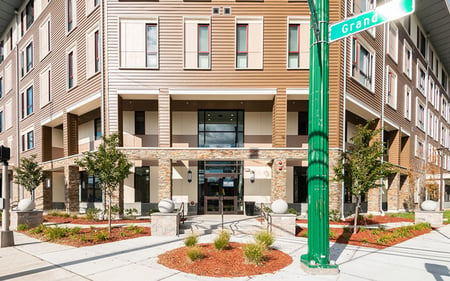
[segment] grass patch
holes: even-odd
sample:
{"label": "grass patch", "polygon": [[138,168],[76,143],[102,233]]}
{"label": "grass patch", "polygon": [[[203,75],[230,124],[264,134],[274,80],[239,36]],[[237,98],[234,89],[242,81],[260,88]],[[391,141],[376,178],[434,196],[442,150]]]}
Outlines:
{"label": "grass patch", "polygon": [[262,244],[267,248],[271,247],[271,246],[274,242],[274,237],[270,232],[266,231],[260,231],[262,232],[258,232],[255,236],[255,239],[257,242]]}
{"label": "grass patch", "polygon": [[415,213],[413,212],[404,212],[400,213],[393,213],[389,214],[389,217],[396,217],[401,218],[414,220],[415,218]]}
{"label": "grass patch", "polygon": [[51,241],[52,241],[66,237],[69,231],[69,229],[68,228],[54,227],[47,227],[44,229],[44,233],[48,240]]}
{"label": "grass patch", "polygon": [[192,246],[187,249],[186,254],[189,260],[193,262],[194,261],[202,259],[204,257],[200,247],[196,246]]}
{"label": "grass patch", "polygon": [[29,228],[28,224],[24,223],[26,224],[19,224],[17,227],[17,231],[24,231],[29,229]]}
{"label": "grass patch", "polygon": [[443,215],[445,220],[446,219],[447,219],[447,223],[450,223],[450,210],[446,210],[447,211],[444,211]]}
{"label": "grass patch", "polygon": [[337,239],[338,236],[337,235],[334,231],[330,229],[329,232],[329,237],[334,240]]}
{"label": "grass patch", "polygon": [[266,249],[265,245],[261,243],[253,243],[251,244],[247,244],[242,247],[243,251],[246,261],[246,262],[258,265],[262,265],[264,258],[264,253]]}
{"label": "grass patch", "polygon": [[185,238],[184,243],[186,247],[193,247],[197,244],[198,240],[198,237],[194,234],[191,235]]}
{"label": "grass patch", "polygon": [[219,251],[227,249],[229,247],[230,233],[224,230],[222,230],[214,241],[214,248]]}

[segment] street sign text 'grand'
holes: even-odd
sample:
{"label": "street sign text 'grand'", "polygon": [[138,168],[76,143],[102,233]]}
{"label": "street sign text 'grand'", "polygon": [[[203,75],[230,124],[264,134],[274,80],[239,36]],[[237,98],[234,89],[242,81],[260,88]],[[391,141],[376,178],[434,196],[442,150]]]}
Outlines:
{"label": "street sign text 'grand'", "polygon": [[414,0],[394,0],[386,4],[378,7],[374,10],[369,11],[356,16],[336,23],[330,26],[330,33],[329,42],[331,42],[370,28],[389,21],[395,20],[409,14],[414,12]]}

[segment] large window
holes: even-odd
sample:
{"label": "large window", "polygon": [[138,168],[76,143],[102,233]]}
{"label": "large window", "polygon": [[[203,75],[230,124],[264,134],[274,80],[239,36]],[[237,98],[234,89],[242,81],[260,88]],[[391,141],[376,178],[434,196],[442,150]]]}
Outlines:
{"label": "large window", "polygon": [[294,167],[294,203],[307,203],[308,192],[307,171],[308,167]]}
{"label": "large window", "polygon": [[127,68],[158,68],[159,64],[158,53],[158,21],[157,17],[152,19],[145,20],[129,19],[120,19],[120,66]]}
{"label": "large window", "polygon": [[145,111],[136,111],[135,114],[135,135],[145,135]]}
{"label": "large window", "polygon": [[297,69],[301,68],[304,69],[309,68],[309,58],[310,38],[309,31],[310,33],[309,22],[304,19],[298,18],[289,18],[288,35],[288,52],[287,65],[289,69]]}
{"label": "large window", "polygon": [[34,148],[34,132],[32,129],[21,134],[22,143],[21,141],[22,147],[21,151],[26,151]]}
{"label": "large window", "polygon": [[26,91],[21,93],[21,117],[22,119],[33,113],[33,86],[31,86],[27,88]]}
{"label": "large window", "polygon": [[33,66],[33,43],[31,40],[26,46],[24,50],[23,48],[20,52],[19,62],[20,66],[20,77],[22,77],[30,71],[32,70]]}
{"label": "large window", "polygon": [[94,136],[95,140],[100,140],[102,135],[101,119],[99,118],[98,118],[94,120]]}
{"label": "large window", "polygon": [[210,56],[210,26],[206,24],[199,24],[198,27],[198,68],[209,68],[210,66],[209,60]]}
{"label": "large window", "polygon": [[288,55],[288,68],[297,68],[299,67],[300,47],[300,24],[289,24],[289,39],[288,48],[289,46]]}
{"label": "large window", "polygon": [[244,141],[244,111],[202,111],[204,110],[198,112],[198,121],[199,147],[224,147],[228,148],[233,147],[243,147]]}
{"label": "large window", "polygon": [[102,191],[98,182],[98,178],[88,175],[87,172],[83,171],[81,172],[80,173],[80,192],[81,200],[79,201],[86,202],[102,202]]}
{"label": "large window", "polygon": [[135,167],[134,188],[135,186],[135,202],[148,203],[150,202],[150,169],[147,165],[142,167]]}
{"label": "large window", "polygon": [[237,27],[237,44],[236,48],[237,52],[236,57],[236,67],[239,68],[248,68],[248,24],[238,24]]}
{"label": "large window", "polygon": [[298,135],[308,135],[308,119],[309,121],[308,114],[310,113],[306,112],[298,112]]}
{"label": "large window", "polygon": [[34,0],[30,0],[26,7],[26,22],[27,30],[33,24],[34,20]]}
{"label": "large window", "polygon": [[255,17],[253,18],[236,18],[236,69],[263,69],[263,17]]}
{"label": "large window", "polygon": [[353,42],[352,47],[352,76],[359,81],[363,85],[373,91],[373,77],[374,57],[373,53],[368,50],[367,48],[362,45],[355,36],[352,41]]}

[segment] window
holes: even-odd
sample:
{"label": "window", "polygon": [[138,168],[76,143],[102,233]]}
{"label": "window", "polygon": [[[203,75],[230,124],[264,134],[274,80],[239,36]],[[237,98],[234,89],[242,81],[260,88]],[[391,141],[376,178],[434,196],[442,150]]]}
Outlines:
{"label": "window", "polygon": [[448,112],[447,108],[447,104],[448,104],[445,98],[443,96],[442,98],[441,114],[447,121],[447,112]]}
{"label": "window", "polygon": [[33,43],[31,42],[26,48],[26,71],[29,72],[33,67]]}
{"label": "window", "polygon": [[5,70],[4,79],[5,79],[4,84],[5,82],[5,94],[12,90],[12,64],[11,62],[6,66]]}
{"label": "window", "polygon": [[298,115],[298,135],[308,135],[308,112],[299,112]]}
{"label": "window", "polygon": [[209,18],[199,19],[193,19],[185,18],[184,25],[184,67],[187,69],[210,69],[210,37],[211,31],[210,20]]}
{"label": "window", "polygon": [[262,69],[263,65],[263,17],[256,17],[254,18],[237,18],[236,31],[236,69]]}
{"label": "window", "polygon": [[94,120],[94,139],[96,140],[100,140],[102,135],[101,120],[102,119],[98,118]]}
{"label": "window", "polygon": [[429,112],[427,131],[428,135],[434,137],[434,120],[436,119],[433,113],[429,110],[428,109],[428,114]]}
{"label": "window", "polygon": [[84,202],[102,202],[102,190],[96,177],[88,175],[86,171],[81,171],[80,174],[80,191],[81,201]]}
{"label": "window", "polygon": [[415,156],[423,159],[424,157],[424,144],[422,140],[420,140],[416,135]]}
{"label": "window", "polygon": [[417,27],[417,47],[425,59],[426,55],[426,39],[424,33],[422,32],[418,26]]}
{"label": "window", "polygon": [[198,113],[198,147],[220,147],[224,148],[243,147],[244,141],[244,112],[242,111],[225,110],[211,111],[206,111],[200,110]]}
{"label": "window", "polygon": [[434,70],[434,53],[431,48],[429,49],[430,57],[429,62],[430,64],[430,68],[433,72],[437,73]]}
{"label": "window", "polygon": [[50,18],[49,18],[40,26],[39,31],[39,46],[40,60],[42,60],[50,51],[50,41],[51,35]]}
{"label": "window", "polygon": [[76,5],[74,6],[73,0],[66,0],[66,31],[67,33],[71,32],[76,25]]}
{"label": "window", "polygon": [[387,86],[386,92],[387,94],[386,99],[386,103],[390,106],[395,109],[397,108],[397,74],[389,67],[387,67],[387,82],[386,86]]}
{"label": "window", "polygon": [[447,88],[447,76],[443,68],[441,71],[441,84],[445,91]]}
{"label": "window", "polygon": [[20,24],[21,34],[22,37],[24,34],[24,22],[26,18],[25,19],[25,14],[23,10],[21,13],[21,20]]}
{"label": "window", "polygon": [[135,135],[145,135],[145,111],[136,111],[135,114]]}
{"label": "window", "polygon": [[296,167],[298,166],[294,167],[294,181],[293,179],[294,185],[294,203],[307,203],[308,193],[307,168],[308,169],[307,167]]}
{"label": "window", "polygon": [[157,23],[158,19],[154,18],[155,19],[141,20],[124,19],[120,21],[120,66],[130,68],[158,68],[159,64],[158,53],[158,27]]}
{"label": "window", "polygon": [[157,25],[155,24],[146,24],[146,67],[151,68],[157,68],[158,66],[158,42]]}
{"label": "window", "polygon": [[98,0],[87,0],[86,3],[86,15],[88,15],[93,12],[98,5],[99,4]]}
{"label": "window", "polygon": [[4,131],[4,112],[2,111],[0,111],[0,133]]}
{"label": "window", "polygon": [[436,86],[434,88],[434,98],[433,98],[435,101],[434,105],[435,105],[436,110],[439,110],[439,105],[440,93],[439,88],[440,87]]}
{"label": "window", "polygon": [[404,117],[409,120],[411,119],[411,89],[406,85],[405,84],[405,88],[404,107]]}
{"label": "window", "polygon": [[68,88],[71,89],[74,85],[74,76],[73,65],[73,51],[68,54]]}
{"label": "window", "polygon": [[0,41],[0,64],[3,62],[4,58],[4,41],[2,41],[4,40]]}
{"label": "window", "polygon": [[90,31],[87,35],[87,52],[86,56],[87,64],[87,78],[91,77],[92,76],[100,71],[100,48],[99,33],[97,25],[94,30]]}
{"label": "window", "polygon": [[10,53],[13,49],[13,31],[12,26],[9,31],[9,47],[10,47],[9,49]]}
{"label": "window", "polygon": [[375,0],[353,0],[352,10],[354,14],[358,14],[371,10],[375,8]]}
{"label": "window", "polygon": [[239,68],[248,68],[248,24],[238,24],[237,27],[237,43],[236,50],[237,48],[236,61],[236,67]]}
{"label": "window", "polygon": [[389,26],[388,49],[388,53],[392,59],[396,62],[397,62],[398,50],[398,29],[394,23],[390,21]]}
{"label": "window", "polygon": [[34,21],[34,0],[30,0],[27,5],[26,8],[26,21],[27,31],[33,23]]}
{"label": "window", "polygon": [[23,119],[33,113],[33,86],[31,86],[27,88],[26,91],[21,93],[21,118]]}
{"label": "window", "polygon": [[433,80],[431,79],[429,79],[429,85],[428,96],[429,100],[432,105],[435,105],[435,85]]}
{"label": "window", "polygon": [[418,99],[417,100],[416,105],[417,110],[416,115],[416,126],[421,129],[424,130],[425,126],[424,128],[425,109],[425,107],[422,102]]}
{"label": "window", "polygon": [[40,98],[40,106],[41,108],[47,104],[51,101],[51,69],[49,66],[48,68],[41,72],[40,77],[40,92],[39,90]]}
{"label": "window", "polygon": [[424,68],[418,61],[417,72],[417,88],[423,93],[425,93],[425,89],[426,73]]}
{"label": "window", "polygon": [[373,77],[372,77],[374,62],[374,56],[372,52],[371,52],[362,45],[355,36],[352,41],[352,76],[362,84],[371,90],[373,90]]}
{"label": "window", "polygon": [[32,41],[27,44],[25,48],[20,51],[19,62],[20,76],[23,77],[30,71],[32,70],[33,66],[33,43]]}
{"label": "window", "polygon": [[135,186],[135,202],[148,203],[150,202],[150,169],[147,165],[142,167],[135,167],[134,188]]}
{"label": "window", "polygon": [[0,77],[0,98],[2,98],[4,93],[3,92],[3,77]]}
{"label": "window", "polygon": [[288,68],[291,69],[305,68],[309,68],[309,49],[310,45],[309,24],[307,21],[302,21],[290,18],[289,20],[288,41]]}
{"label": "window", "polygon": [[22,141],[22,151],[26,151],[34,148],[34,132],[33,130],[29,130],[21,135]]}

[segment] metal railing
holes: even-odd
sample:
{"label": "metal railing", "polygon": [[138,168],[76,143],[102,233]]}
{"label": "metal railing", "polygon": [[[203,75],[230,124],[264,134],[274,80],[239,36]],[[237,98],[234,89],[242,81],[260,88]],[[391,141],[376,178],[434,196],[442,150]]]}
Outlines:
{"label": "metal railing", "polygon": [[267,222],[266,223],[266,229],[267,231],[271,231],[272,219],[269,211],[268,210],[269,208],[264,205],[266,204],[262,203],[260,208],[261,212],[261,224],[265,223],[263,221]]}
{"label": "metal railing", "polygon": [[185,219],[184,210],[184,202],[181,202],[180,206],[178,210],[178,214],[180,217],[180,221],[184,224]]}

